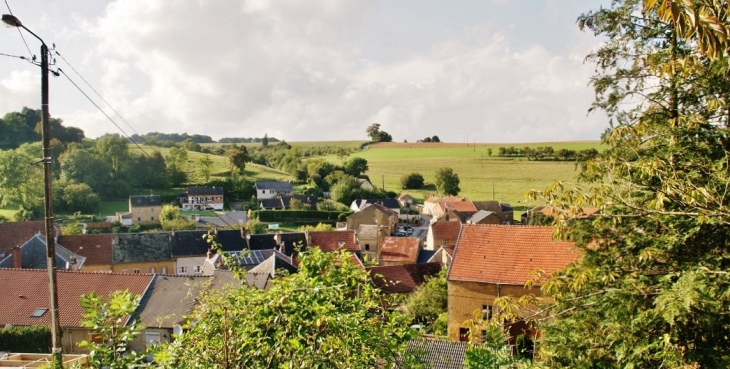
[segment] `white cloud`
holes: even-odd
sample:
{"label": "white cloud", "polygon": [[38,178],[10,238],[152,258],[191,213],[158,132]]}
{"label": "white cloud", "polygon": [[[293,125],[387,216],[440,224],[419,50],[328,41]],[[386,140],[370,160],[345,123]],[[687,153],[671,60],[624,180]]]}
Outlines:
{"label": "white cloud", "polygon": [[[66,56],[139,133],[154,131],[207,134],[216,138],[261,136],[265,133],[291,141],[312,140],[365,139],[364,127],[376,121],[398,141],[436,135],[444,140],[460,142],[466,134],[483,142],[541,141],[563,139],[596,139],[604,124],[599,117],[585,117],[592,95],[586,83],[592,69],[581,62],[593,41],[575,34],[554,36],[574,39],[567,51],[527,42],[515,36],[521,27],[498,27],[493,19],[507,16],[487,14],[482,22],[452,20],[441,33],[419,28],[437,23],[409,19],[409,14],[383,14],[387,7],[380,1],[300,0],[176,0],[118,0],[109,2],[102,13],[73,13],[74,25],[65,25],[60,34]],[[91,137],[117,130],[77,93],[74,103],[68,102],[73,91],[62,95],[65,101],[56,108],[66,122],[79,126]],[[554,16],[566,8],[553,0],[542,10]],[[15,80],[30,92],[38,89],[11,73],[8,80]],[[497,0],[500,9],[512,9],[516,2]],[[438,6],[430,14],[424,10],[417,14],[440,19]],[[400,45],[398,52],[387,56],[387,44]],[[9,88],[0,82],[0,93]],[[6,111],[20,109],[6,104]]]}

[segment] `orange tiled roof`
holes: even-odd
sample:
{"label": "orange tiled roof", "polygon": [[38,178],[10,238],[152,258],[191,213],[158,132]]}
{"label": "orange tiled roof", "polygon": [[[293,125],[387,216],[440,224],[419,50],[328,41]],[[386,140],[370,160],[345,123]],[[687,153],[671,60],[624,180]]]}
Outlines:
{"label": "orange tiled roof", "polygon": [[547,275],[579,259],[580,253],[571,242],[552,240],[553,227],[488,225],[464,225],[456,245],[452,262],[448,275],[449,280],[518,285],[523,285],[530,277],[530,271],[537,270],[544,270]]}
{"label": "orange tiled roof", "polygon": [[93,234],[94,235],[59,236],[57,243],[71,251],[86,258],[84,265],[112,265],[112,250],[113,236],[110,234]]}
{"label": "orange tiled roof", "polygon": [[[0,325],[50,325],[51,319],[50,309],[41,316],[36,318],[30,316],[39,308],[49,308],[49,283],[47,269],[0,269],[0,321]],[[59,315],[59,322],[62,327],[78,327],[84,312],[80,304],[79,299],[82,295],[94,292],[98,295],[105,296],[114,291],[127,289],[131,292],[138,295],[143,295],[152,281],[153,275],[147,274],[121,274],[57,271],[57,275]]]}
{"label": "orange tiled roof", "polygon": [[[22,222],[6,222],[0,223],[0,254],[10,255],[13,247],[23,245],[32,238],[35,234],[40,233],[45,236],[45,221],[24,221]],[[1,261],[4,258],[0,258]]]}
{"label": "orange tiled roof", "polygon": [[345,249],[355,252],[360,250],[359,244],[355,242],[355,234],[354,230],[348,230],[344,231],[309,231],[308,233],[311,244],[307,246],[318,246],[323,251],[333,251],[340,248],[340,243],[342,242]]}
{"label": "orange tiled roof", "polygon": [[431,226],[432,228],[433,238],[441,240],[448,239],[457,239],[459,235],[461,228],[461,223],[458,221],[438,221]]}
{"label": "orange tiled roof", "polygon": [[454,201],[447,203],[446,209],[468,214],[475,214],[478,210],[472,201]]}
{"label": "orange tiled roof", "polygon": [[392,262],[415,263],[420,249],[420,239],[416,237],[386,237],[381,248],[380,255],[380,261]]}

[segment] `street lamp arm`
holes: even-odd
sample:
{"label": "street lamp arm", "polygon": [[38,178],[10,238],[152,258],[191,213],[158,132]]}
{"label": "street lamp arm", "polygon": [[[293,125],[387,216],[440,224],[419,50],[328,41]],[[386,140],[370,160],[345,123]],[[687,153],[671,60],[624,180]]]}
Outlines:
{"label": "street lamp arm", "polygon": [[18,18],[13,15],[9,14],[2,14],[2,20],[5,25],[9,27],[18,27],[23,29],[39,40],[44,46],[45,44],[42,38],[41,38],[33,32],[24,26]]}

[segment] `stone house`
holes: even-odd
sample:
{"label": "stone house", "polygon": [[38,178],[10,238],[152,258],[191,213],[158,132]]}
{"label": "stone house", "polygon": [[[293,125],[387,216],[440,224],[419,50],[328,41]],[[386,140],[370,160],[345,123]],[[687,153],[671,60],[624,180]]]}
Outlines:
{"label": "stone house", "polygon": [[[448,294],[448,338],[454,341],[467,340],[468,331],[464,324],[477,311],[481,311],[487,319],[497,308],[494,303],[496,298],[507,295],[518,297],[528,294],[540,295],[539,284],[537,280],[532,289],[524,288],[525,282],[531,279],[532,272],[542,270],[546,276],[580,259],[581,254],[571,242],[557,241],[552,238],[553,227],[494,225],[466,225],[462,227],[455,249],[452,262],[447,274]],[[513,336],[523,332],[511,331]]]}
{"label": "stone house", "polygon": [[129,205],[129,212],[131,219],[132,225],[140,224],[145,225],[156,224],[160,224],[160,219],[159,219],[162,207],[161,198],[159,195],[143,195],[139,196],[130,196],[128,201]]}

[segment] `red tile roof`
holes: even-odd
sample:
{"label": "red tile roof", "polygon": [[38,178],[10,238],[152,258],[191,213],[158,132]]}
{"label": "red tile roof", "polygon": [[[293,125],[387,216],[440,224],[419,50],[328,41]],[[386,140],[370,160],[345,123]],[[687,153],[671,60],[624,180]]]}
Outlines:
{"label": "red tile roof", "polygon": [[340,248],[340,243],[343,242],[342,246],[346,249],[353,252],[360,251],[360,246],[355,240],[355,234],[354,230],[348,230],[344,231],[308,231],[309,241],[311,241],[309,245],[310,247],[317,246],[323,251],[334,251]]}
{"label": "red tile roof", "polygon": [[[22,222],[6,222],[0,223],[0,254],[10,255],[13,247],[23,245],[32,238],[35,234],[40,233],[45,236],[45,221],[24,221]],[[0,257],[1,261],[5,257]]]}
{"label": "red tile roof", "polygon": [[461,222],[457,221],[445,221],[441,220],[443,221],[438,221],[431,226],[432,230],[433,238],[438,240],[457,239],[459,235],[461,228]]}
{"label": "red tile roof", "polygon": [[[0,269],[0,321],[0,325],[50,325],[51,319],[50,309],[37,319],[30,316],[39,308],[49,308],[49,283],[47,271],[38,269]],[[100,273],[57,271],[58,298],[59,310],[59,322],[62,327],[78,327],[84,312],[78,299],[83,295],[93,292],[104,297],[114,291],[127,289],[134,294],[143,295],[152,281],[153,275],[145,274],[122,274]]]}
{"label": "red tile roof", "polygon": [[425,282],[426,277],[437,275],[441,269],[441,264],[437,262],[432,263],[372,267],[367,269],[372,279],[373,283],[385,293],[409,293],[415,290],[415,288]]}
{"label": "red tile roof", "polygon": [[452,262],[448,275],[449,280],[518,285],[523,285],[530,277],[530,272],[534,270],[542,270],[548,275],[556,270],[561,269],[580,258],[580,253],[571,242],[552,240],[553,227],[490,225],[464,225],[456,245]]}
{"label": "red tile roof", "polygon": [[86,258],[84,265],[112,265],[112,250],[113,236],[110,234],[95,234],[93,235],[60,236],[57,243],[71,251]]}
{"label": "red tile roof", "polygon": [[380,255],[380,261],[391,262],[415,263],[420,249],[420,238],[414,237],[386,237],[381,248]]}
{"label": "red tile roof", "polygon": [[446,203],[445,210],[452,210],[467,214],[475,214],[478,210],[472,201],[452,201]]}

